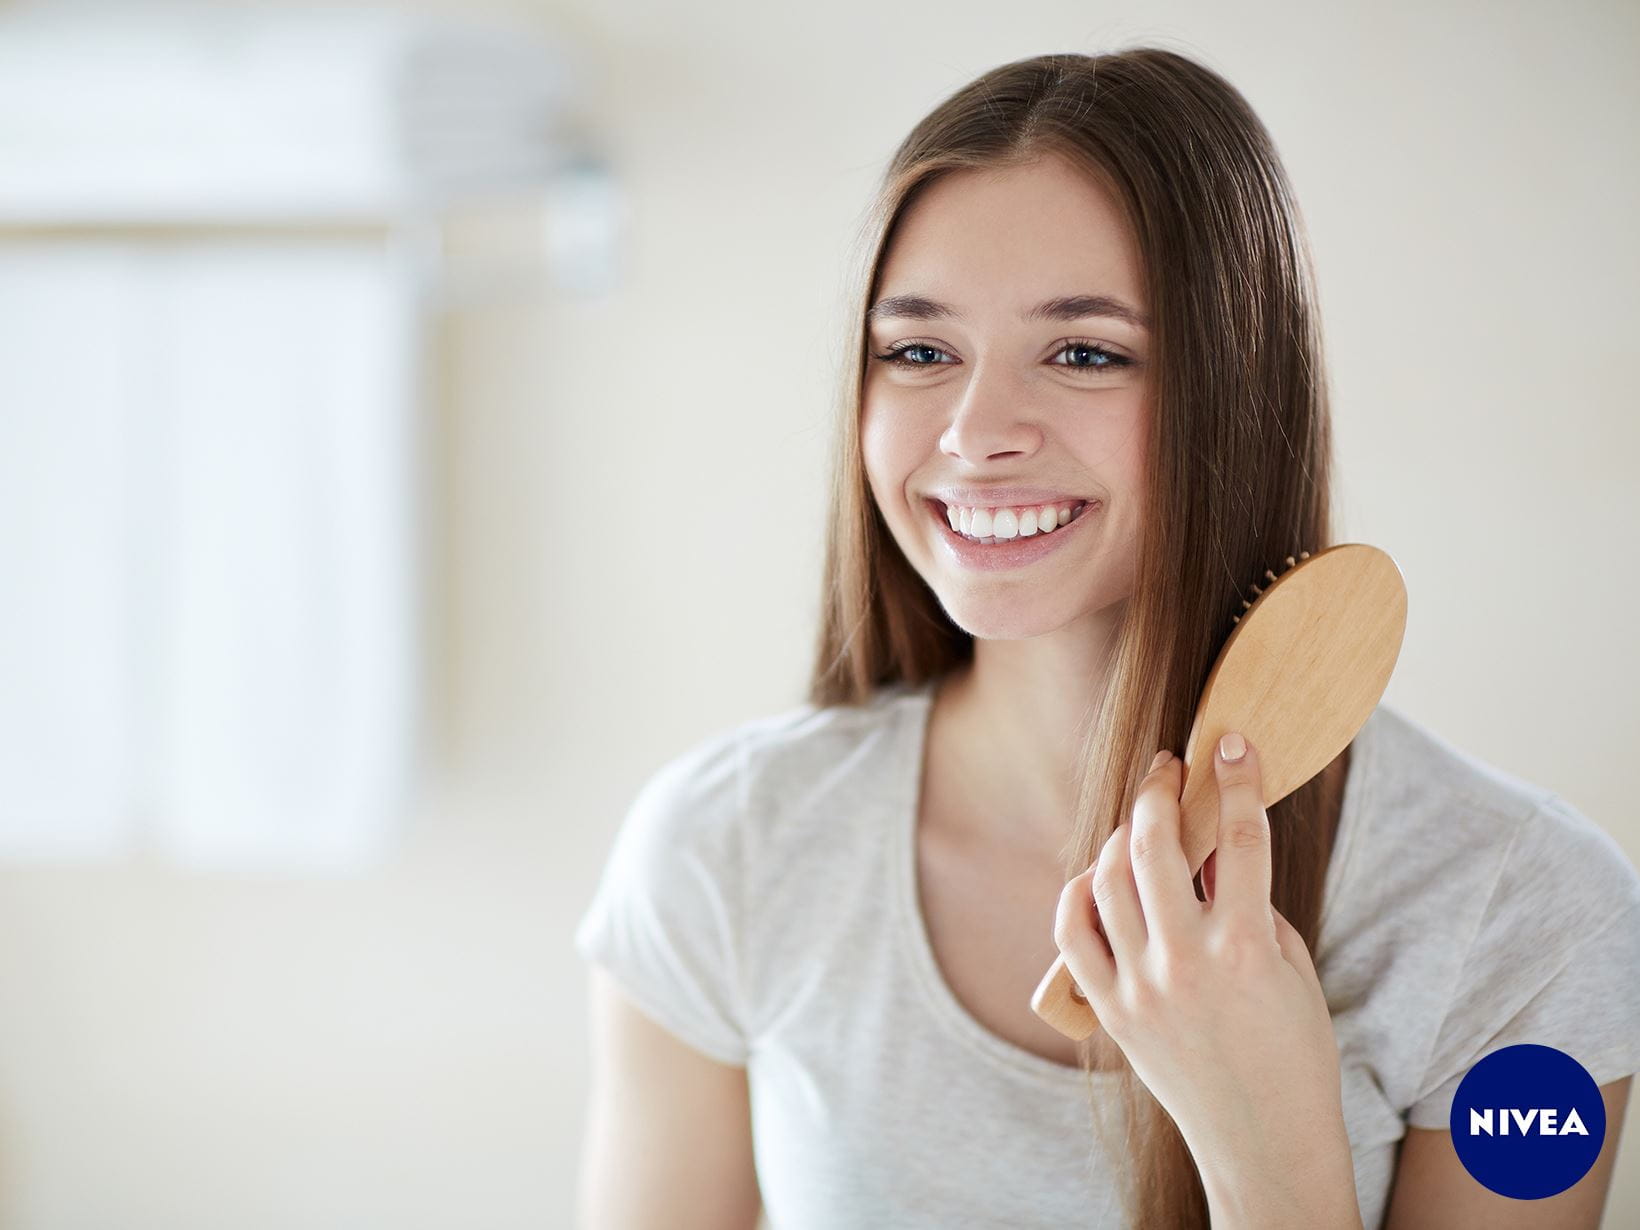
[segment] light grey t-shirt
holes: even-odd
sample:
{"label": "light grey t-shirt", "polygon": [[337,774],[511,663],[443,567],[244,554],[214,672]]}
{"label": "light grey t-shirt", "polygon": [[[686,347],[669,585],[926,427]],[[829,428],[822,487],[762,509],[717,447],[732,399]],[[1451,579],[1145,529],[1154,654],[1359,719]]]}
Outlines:
{"label": "light grey t-shirt", "polygon": [[[747,1069],[758,1180],[771,1230],[1121,1227],[1118,1185],[1095,1147],[1084,1074],[1014,1046],[972,1018],[941,977],[917,904],[913,824],[933,685],[896,684],[862,707],[800,707],[714,735],[660,767],[639,793],[620,828],[594,897],[574,933],[578,953],[605,968],[646,1013],[703,1054]],[[1569,1052],[1601,1085],[1640,1070],[1640,875],[1612,838],[1561,799],[1465,754],[1383,703],[1356,736],[1326,892],[1316,961],[1340,1047],[1344,1107],[1364,1225],[1381,1224],[1398,1142],[1409,1126],[1445,1129],[1456,1084],[1481,1056],[1516,1042],[1547,1044]],[[1119,1097],[1099,1109],[1119,1136]],[[1114,1091],[1114,1074],[1094,1073],[1097,1086]]]}

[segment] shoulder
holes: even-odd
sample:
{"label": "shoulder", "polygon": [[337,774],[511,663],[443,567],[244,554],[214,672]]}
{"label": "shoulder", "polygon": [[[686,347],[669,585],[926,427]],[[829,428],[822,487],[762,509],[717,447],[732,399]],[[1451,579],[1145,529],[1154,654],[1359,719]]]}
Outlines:
{"label": "shoulder", "polygon": [[862,704],[825,706],[806,704],[744,725],[743,760],[749,804],[763,816],[790,819],[803,812],[847,810],[858,803],[880,798],[905,762],[913,731],[910,722],[922,692],[902,683],[881,688]]}
{"label": "shoulder", "polygon": [[633,823],[656,841],[726,842],[776,828],[796,810],[823,804],[828,798],[877,777],[893,763],[902,705],[912,697],[909,689],[898,685],[881,690],[863,705],[824,706],[805,703],[753,718],[711,733],[663,761],[644,782],[633,804]]}
{"label": "shoulder", "polygon": [[1607,902],[1632,901],[1640,891],[1640,876],[1617,842],[1604,829],[1551,790],[1502,769],[1461,748],[1393,706],[1379,704],[1358,739],[1347,786],[1340,840],[1353,867],[1340,868],[1345,884],[1373,883],[1382,891],[1431,892],[1440,887],[1482,889],[1488,898],[1514,887],[1513,879],[1524,872],[1535,875],[1544,888],[1578,887],[1583,896]]}
{"label": "shoulder", "polygon": [[1346,786],[1341,826],[1324,900],[1317,963],[1343,1050],[1360,1071],[1346,1077],[1362,1107],[1376,1103],[1385,1133],[1398,1133],[1400,1122],[1443,1127],[1457,1082],[1483,1052],[1516,1039],[1561,1046],[1605,1073],[1632,1071],[1634,1024],[1640,1017],[1640,979],[1611,979],[1613,969],[1640,970],[1640,873],[1610,834],[1554,792],[1482,760],[1391,706],[1380,704],[1357,737]]}
{"label": "shoulder", "polygon": [[1551,793],[1477,757],[1393,705],[1379,703],[1357,740],[1366,743],[1363,785],[1377,810],[1422,813],[1432,806],[1447,807],[1465,806],[1469,815],[1482,814],[1495,819],[1521,819]]}
{"label": "shoulder", "polygon": [[1456,972],[1433,958],[1432,947],[1444,947],[1454,958],[1469,946],[1527,945],[1550,936],[1557,944],[1588,931],[1640,902],[1640,874],[1612,836],[1560,796],[1469,753],[1393,706],[1379,704],[1356,739],[1323,907],[1320,947],[1334,957],[1339,978],[1354,968],[1366,979],[1381,978],[1393,967],[1416,965],[1423,974]]}

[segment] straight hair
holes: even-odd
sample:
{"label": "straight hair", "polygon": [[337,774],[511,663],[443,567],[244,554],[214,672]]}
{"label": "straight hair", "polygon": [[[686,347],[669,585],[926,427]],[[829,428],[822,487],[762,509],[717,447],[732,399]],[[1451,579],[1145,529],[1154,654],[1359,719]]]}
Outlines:
{"label": "straight hair", "polygon": [[[1151,432],[1135,587],[1112,645],[1109,674],[1101,687],[1090,680],[1072,834],[1063,852],[1066,880],[1085,870],[1116,827],[1131,816],[1137,789],[1158,747],[1182,753],[1205,680],[1251,589],[1292,555],[1331,546],[1331,428],[1317,296],[1302,218],[1270,136],[1242,95],[1218,73],[1170,49],[1141,46],[1104,54],[1044,54],[995,67],[944,99],[910,131],[891,158],[855,240],[847,297],[850,330],[837,401],[819,628],[807,699],[819,706],[868,704],[879,687],[932,681],[973,659],[973,638],[954,623],[902,553],[870,493],[861,456],[860,421],[868,340],[865,320],[898,219],[927,186],[958,171],[1001,171],[1057,156],[1083,171],[1115,200],[1136,241],[1151,322]],[[1100,1127],[1093,1140],[1119,1175],[1131,1225],[1208,1230],[1208,1207],[1199,1172],[1173,1121],[1102,1031],[1078,1048],[1096,1124],[1102,1124],[1093,1066],[1116,1070],[1127,1125],[1120,1160]],[[1348,769],[1348,746],[1322,773],[1268,809],[1272,838],[1272,901],[1315,952],[1324,886]]]}

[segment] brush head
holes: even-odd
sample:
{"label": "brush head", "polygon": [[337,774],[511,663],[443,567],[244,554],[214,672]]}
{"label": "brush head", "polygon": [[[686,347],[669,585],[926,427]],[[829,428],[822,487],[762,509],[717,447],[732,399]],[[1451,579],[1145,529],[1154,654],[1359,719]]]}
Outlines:
{"label": "brush head", "polygon": [[[1211,754],[1221,735],[1236,729],[1257,749],[1265,807],[1273,805],[1323,770],[1352,740],[1380,701],[1397,659],[1405,631],[1407,600],[1403,576],[1390,555],[1368,544],[1350,543],[1287,559],[1288,566],[1279,576],[1269,569],[1238,616],[1206,682],[1182,756],[1185,775],[1180,800],[1181,842],[1193,876],[1216,846],[1219,802]],[[1030,1003],[1037,1015],[1067,1036],[1080,1041],[1098,1025],[1090,1006],[1078,993],[1061,954],[1039,984]]]}
{"label": "brush head", "polygon": [[[1238,618],[1207,679],[1182,756],[1186,771],[1181,803],[1185,851],[1194,874],[1211,851],[1216,838],[1217,796],[1210,755],[1222,733],[1238,730],[1258,749],[1265,806],[1271,806],[1314,777],[1353,739],[1381,699],[1399,655],[1406,625],[1407,599],[1403,576],[1391,556],[1374,546],[1356,543],[1337,545],[1301,559],[1272,580]],[[1198,761],[1206,766],[1201,774],[1190,771]]]}

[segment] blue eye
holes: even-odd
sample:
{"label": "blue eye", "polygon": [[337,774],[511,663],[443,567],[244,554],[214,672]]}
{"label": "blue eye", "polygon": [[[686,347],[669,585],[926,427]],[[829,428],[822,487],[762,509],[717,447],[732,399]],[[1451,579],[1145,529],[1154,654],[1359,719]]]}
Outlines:
{"label": "blue eye", "polygon": [[[1109,350],[1096,342],[1075,340],[1064,344],[1055,355],[1062,355],[1068,352],[1084,352],[1103,362],[1072,363],[1056,364],[1076,371],[1103,374],[1132,366],[1135,361]],[[907,357],[910,352],[924,351],[942,355],[947,352],[928,344],[912,341],[890,348],[886,353],[872,355],[874,359],[895,366],[911,368],[951,365],[937,362],[916,361]]]}

